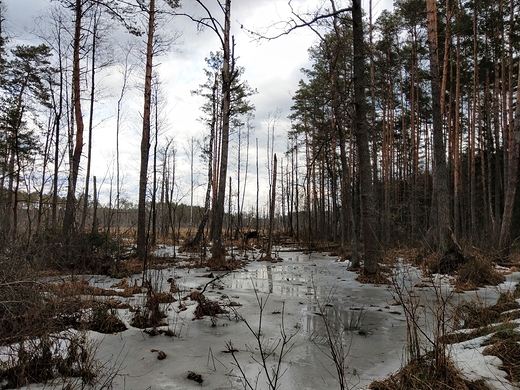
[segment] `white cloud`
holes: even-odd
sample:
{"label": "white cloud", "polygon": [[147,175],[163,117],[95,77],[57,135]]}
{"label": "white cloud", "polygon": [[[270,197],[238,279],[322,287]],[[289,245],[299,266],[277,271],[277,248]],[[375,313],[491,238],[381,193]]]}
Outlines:
{"label": "white cloud", "polygon": [[[243,79],[247,80],[250,86],[258,90],[258,94],[251,97],[251,101],[256,107],[255,132],[251,144],[251,155],[254,154],[254,138],[259,138],[262,175],[262,181],[266,178],[264,168],[266,137],[267,132],[265,122],[270,112],[280,109],[281,113],[276,132],[277,136],[275,150],[280,156],[285,150],[286,143],[283,134],[291,127],[287,119],[292,103],[291,96],[296,91],[301,74],[299,68],[311,66],[306,51],[315,41],[315,34],[308,29],[301,29],[279,39],[259,43],[252,40],[241,27],[258,31],[288,17],[290,11],[286,0],[235,0],[232,4],[232,32],[235,36],[235,55],[239,57],[239,65],[245,68]],[[169,24],[181,32],[183,44],[173,51],[156,59],[157,69],[160,75],[168,102],[167,135],[177,141],[179,169],[189,169],[183,146],[186,140],[193,136],[198,137],[205,131],[198,119],[203,100],[190,92],[206,81],[203,69],[206,65],[204,60],[209,54],[220,50],[219,43],[214,33],[209,30],[198,33],[195,24],[186,18],[177,17]],[[113,69],[109,75],[98,80],[109,86],[112,101],[103,106],[103,118],[111,117],[94,130],[94,156],[93,174],[103,178],[115,161],[115,102],[119,93],[121,78]],[[135,88],[126,103],[124,114],[124,129],[121,134],[121,157],[129,196],[136,193],[139,168],[139,154],[140,112],[142,108],[142,96]],[[34,18],[42,13],[52,2],[45,0],[4,0],[8,13],[7,17],[10,28],[21,35],[23,30],[34,26]],[[301,0],[292,2],[295,10],[312,9],[324,1]],[[186,13],[202,15],[200,8],[196,7],[195,2],[183,0]],[[197,170],[202,181],[205,176],[205,164],[197,162]],[[251,171],[249,179],[252,187],[256,181]],[[142,80],[141,71],[137,71],[136,78]],[[146,49],[141,38],[141,53]],[[121,36],[121,40],[128,38],[126,34]],[[178,176],[190,172],[177,172]],[[267,197],[267,193],[263,190],[262,197]],[[271,29],[270,34],[275,34],[276,30]],[[218,18],[222,13],[216,12]],[[213,1],[207,4],[217,4]],[[269,188],[264,184],[263,189]]]}

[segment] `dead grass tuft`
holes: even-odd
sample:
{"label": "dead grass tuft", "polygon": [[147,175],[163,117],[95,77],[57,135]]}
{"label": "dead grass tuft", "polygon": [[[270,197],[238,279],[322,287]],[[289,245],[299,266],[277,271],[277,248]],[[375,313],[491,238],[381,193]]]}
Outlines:
{"label": "dead grass tuft", "polygon": [[188,297],[192,300],[197,302],[197,306],[194,313],[197,320],[206,316],[215,317],[219,314],[226,314],[227,312],[219,303],[206,298],[205,295],[197,291],[189,293]]}
{"label": "dead grass tuft", "polygon": [[489,345],[494,343],[498,340],[513,336],[510,333],[516,333],[513,328],[516,328],[516,324],[509,322],[499,324],[495,325],[488,325],[474,329],[469,332],[459,332],[455,333],[447,334],[442,337],[442,341],[447,344],[451,344],[458,343],[470,340],[491,334],[494,334],[489,339],[481,345]]}
{"label": "dead grass tuft", "polygon": [[487,340],[482,343],[483,346],[487,346],[495,344],[500,342],[504,340],[509,340],[513,342],[520,342],[520,333],[516,329],[518,324],[514,323],[505,322],[497,327],[494,331],[494,334]]}
{"label": "dead grass tuft", "polygon": [[386,264],[390,266],[394,265],[400,259],[405,259],[411,263],[415,266],[419,266],[425,261],[426,255],[424,248],[412,248],[404,247],[402,248],[392,248],[385,251],[382,258],[382,263]]}
{"label": "dead grass tuft", "polygon": [[468,261],[457,268],[457,272],[456,287],[465,290],[470,289],[474,289],[488,285],[497,285],[503,282],[506,279],[504,275],[496,271],[491,260],[479,255],[475,256],[472,256]]}
{"label": "dead grass tuft", "polygon": [[0,379],[2,383],[2,389],[20,388],[35,383],[45,383],[59,377],[71,377],[82,378],[82,389],[93,383],[99,368],[93,358],[94,352],[93,347],[81,333],[70,332],[59,336],[46,335],[37,339],[28,339],[4,349],[4,358],[0,367]]}
{"label": "dead grass tuft", "polygon": [[485,306],[481,301],[463,302],[456,310],[457,316],[456,321],[459,329],[465,328],[463,329],[480,328],[485,327],[501,321],[507,320],[510,313],[505,313],[520,307],[520,304],[515,300],[514,293],[508,292],[502,292],[499,297],[496,304],[489,306]]}
{"label": "dead grass tuft", "polygon": [[484,355],[491,355],[496,356],[502,360],[501,370],[504,370],[507,374],[506,379],[513,383],[519,384],[520,378],[520,345],[518,342],[518,335],[515,335],[514,338],[501,339],[491,346],[487,347],[483,352]]}
{"label": "dead grass tuft", "polygon": [[94,302],[91,313],[91,317],[88,324],[90,330],[96,331],[100,333],[109,334],[122,332],[128,329],[126,326],[117,315],[116,310],[112,308],[107,304],[103,302]]}
{"label": "dead grass tuft", "polygon": [[452,275],[456,277],[455,290],[458,292],[474,290],[480,287],[500,284],[505,280],[505,276],[496,270],[494,266],[493,259],[480,253],[465,253],[456,249],[452,249],[447,251],[444,255],[440,257],[435,253],[431,253],[425,257],[424,266],[425,272],[429,274],[435,274],[435,273]]}
{"label": "dead grass tuft", "polygon": [[467,390],[492,390],[483,380],[475,381],[469,381],[462,376],[461,372],[457,369],[453,363],[449,362],[444,366],[445,370],[442,372],[436,372],[433,362],[429,361],[425,358],[418,362],[411,362],[394,374],[382,381],[374,381],[369,385],[369,389],[376,390],[415,390],[419,389],[426,390],[448,389]]}
{"label": "dead grass tuft", "polygon": [[118,291],[110,289],[104,289],[99,287],[91,286],[87,280],[79,279],[74,279],[76,280],[55,284],[53,283],[47,284],[49,291],[59,296],[104,296],[106,297],[111,296],[130,297],[137,292],[134,288],[127,288],[122,291]]}

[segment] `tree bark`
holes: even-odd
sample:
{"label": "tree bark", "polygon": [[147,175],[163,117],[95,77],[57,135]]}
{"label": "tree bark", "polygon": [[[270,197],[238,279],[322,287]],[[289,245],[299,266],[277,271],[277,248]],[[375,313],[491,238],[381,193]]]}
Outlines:
{"label": "tree bark", "polygon": [[148,252],[146,213],[146,202],[147,180],[150,143],[150,128],[151,106],[151,90],[153,62],[153,41],[155,33],[155,0],[150,0],[148,15],[147,49],[146,60],[145,78],[144,99],[143,121],[141,145],[140,165],[139,188],[137,231],[137,256],[145,262]]}
{"label": "tree bark", "polygon": [[499,241],[500,256],[503,258],[508,257],[511,244],[511,232],[513,213],[518,182],[518,169],[520,149],[520,69],[519,67],[517,93],[514,123],[512,143],[508,152],[508,167],[505,196],[505,201],[501,227]]}
{"label": "tree bark", "polygon": [[438,59],[437,16],[437,8],[435,0],[427,0],[428,41],[429,47],[430,70],[431,78],[432,103],[433,121],[434,175],[433,200],[436,204],[433,208],[435,211],[431,217],[434,231],[435,233],[433,246],[440,253],[444,253],[448,248],[449,242],[448,242],[450,226],[449,221],[449,203],[447,182],[448,178],[445,153],[445,147],[442,126],[441,97],[440,71]]}
{"label": "tree bark", "polygon": [[371,171],[371,164],[368,132],[366,126],[365,93],[364,77],[365,59],[365,53],[363,32],[361,0],[353,0],[352,14],[353,22],[354,77],[355,125],[355,135],[358,154],[361,198],[361,220],[363,236],[364,250],[364,269],[367,274],[376,274],[378,265],[378,245],[373,222],[373,187]]}
{"label": "tree bark", "polygon": [[272,246],[274,226],[275,209],[276,199],[276,190],[277,168],[277,157],[274,153],[273,162],[272,185],[271,190],[270,203],[269,222],[269,226],[268,239],[266,251],[266,259],[271,260],[272,258]]}
{"label": "tree bark", "polygon": [[75,25],[73,45],[73,68],[72,83],[73,93],[74,115],[76,127],[76,131],[74,151],[72,155],[71,167],[69,175],[67,197],[64,220],[63,221],[63,232],[65,236],[69,236],[73,227],[75,216],[75,195],[81,156],[83,148],[83,142],[84,126],[81,102],[80,69],[80,53],[82,34],[82,30],[83,4],[82,0],[76,0],[75,11]]}
{"label": "tree bark", "polygon": [[87,161],[84,196],[83,207],[83,213],[81,219],[80,229],[84,231],[89,205],[89,189],[91,168],[92,146],[93,124],[95,97],[95,80],[96,68],[95,70],[96,62],[97,34],[99,19],[98,19],[97,10],[93,18],[92,46],[91,69],[91,79],[90,108],[88,130],[87,157]]}
{"label": "tree bark", "polygon": [[218,178],[218,190],[216,203],[214,209],[214,225],[212,255],[212,265],[218,267],[225,261],[225,250],[222,239],[222,230],[223,226],[227,171],[228,159],[229,137],[232,75],[232,59],[230,39],[230,24],[231,0],[226,0],[224,16],[225,17],[224,30],[222,39],[223,47],[222,89],[223,98],[222,105],[222,134],[221,143],[220,166]]}

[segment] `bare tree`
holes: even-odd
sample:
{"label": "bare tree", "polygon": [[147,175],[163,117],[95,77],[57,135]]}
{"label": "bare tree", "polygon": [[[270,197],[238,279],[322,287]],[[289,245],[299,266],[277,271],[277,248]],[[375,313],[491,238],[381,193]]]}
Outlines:
{"label": "bare tree", "polygon": [[225,198],[228,163],[229,140],[231,109],[231,88],[233,81],[237,75],[235,68],[234,47],[234,39],[231,35],[231,0],[226,0],[223,2],[217,1],[218,7],[222,13],[223,25],[208,7],[207,2],[200,0],[195,1],[203,10],[206,15],[205,17],[197,18],[191,15],[183,14],[197,23],[199,28],[209,28],[216,34],[220,42],[223,54],[222,73],[222,102],[221,106],[222,117],[220,158],[217,178],[215,178],[218,182],[216,201],[213,207],[212,237],[213,241],[212,251],[211,266],[215,268],[225,267],[225,249],[222,237],[222,233],[225,207]]}
{"label": "bare tree", "polygon": [[[141,8],[148,16],[147,33],[147,42],[145,72],[144,95],[143,119],[140,154],[139,192],[138,209],[137,234],[137,254],[140,259],[143,259],[145,265],[148,252],[148,246],[146,216],[146,200],[150,143],[151,113],[152,87],[152,76],[154,55],[164,48],[158,48],[161,44],[156,38],[157,9],[155,0],[150,0],[147,5],[142,2],[138,2]],[[178,7],[178,1],[171,0],[167,0],[168,5],[173,8]]]}
{"label": "bare tree", "polygon": [[155,0],[150,0],[146,11],[148,15],[147,47],[146,52],[145,84],[144,89],[144,97],[143,120],[140,153],[139,197],[138,202],[137,239],[137,254],[139,258],[143,260],[145,265],[148,251],[147,233],[146,226],[146,197],[148,173],[148,167],[150,144],[150,126],[151,108],[152,86],[153,52],[153,44],[155,33],[155,25],[156,9]]}
{"label": "bare tree", "polygon": [[94,14],[92,18],[93,25],[92,34],[91,66],[90,73],[90,101],[88,131],[87,154],[87,163],[85,179],[85,184],[83,204],[83,213],[81,219],[80,229],[83,230],[85,227],[89,203],[89,192],[90,176],[92,161],[92,147],[93,125],[96,81],[95,76],[97,71],[96,66],[96,57],[99,39],[100,18],[101,16],[99,6],[95,6],[93,12]]}
{"label": "bare tree", "polygon": [[74,147],[71,157],[70,168],[68,183],[67,199],[63,224],[63,232],[65,236],[69,236],[73,227],[75,216],[75,195],[81,157],[83,149],[84,124],[83,117],[81,99],[81,70],[80,66],[81,56],[80,52],[84,38],[82,27],[83,18],[87,9],[90,5],[85,6],[84,0],[75,0],[74,11],[75,15],[74,24],[73,51],[73,62],[72,85],[74,116],[76,128]]}
{"label": "bare tree", "polygon": [[[255,38],[271,40],[290,33],[295,30],[302,28],[310,28],[320,36],[321,36],[316,27],[319,21],[333,18],[346,12],[352,12],[353,28],[354,72],[354,105],[355,109],[354,128],[354,133],[358,155],[360,187],[361,195],[361,226],[363,234],[364,250],[365,257],[364,268],[368,274],[376,274],[378,267],[379,245],[376,234],[374,214],[375,213],[373,197],[372,167],[370,154],[368,130],[366,124],[365,79],[364,75],[365,63],[365,52],[361,0],[352,0],[352,7],[338,8],[334,0],[330,0],[331,10],[318,10],[314,13],[303,16],[298,14],[292,7],[291,0],[288,4],[291,9],[291,18],[279,23],[284,25],[281,33],[271,36],[267,36],[248,30]],[[308,202],[310,208],[310,194],[308,193]],[[309,226],[309,234],[312,227]]]}
{"label": "bare tree", "polygon": [[268,259],[272,259],[272,248],[273,240],[274,224],[275,216],[276,194],[276,190],[277,168],[277,157],[274,153],[273,159],[272,178],[270,199],[269,220],[268,240],[267,245],[265,257]]}

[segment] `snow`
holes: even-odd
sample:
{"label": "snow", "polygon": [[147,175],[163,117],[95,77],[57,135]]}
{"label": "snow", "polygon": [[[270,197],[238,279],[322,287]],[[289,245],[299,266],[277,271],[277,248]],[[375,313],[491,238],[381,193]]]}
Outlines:
{"label": "snow", "polygon": [[[129,329],[120,333],[107,335],[89,331],[88,337],[97,345],[96,356],[110,371],[118,373],[113,379],[113,388],[129,390],[190,389],[244,389],[241,373],[231,354],[226,352],[226,344],[231,342],[240,366],[253,384],[257,380],[257,389],[267,389],[265,373],[261,373],[259,346],[253,334],[239,317],[245,318],[254,330],[258,330],[260,306],[265,304],[262,316],[261,337],[263,349],[277,344],[283,332],[294,336],[291,340],[291,348],[282,360],[280,388],[286,390],[338,388],[336,369],[331,358],[324,326],[324,315],[342,328],[337,336],[347,353],[345,370],[349,389],[364,389],[374,380],[383,379],[400,368],[405,360],[406,350],[406,323],[403,307],[394,305],[394,294],[391,286],[362,284],[355,280],[357,275],[347,269],[348,264],[323,254],[303,254],[299,252],[280,252],[281,262],[273,264],[254,260],[244,268],[231,273],[206,289],[204,296],[225,305],[232,301],[242,305],[229,308],[229,315],[220,315],[213,323],[210,318],[194,319],[195,301],[184,300],[162,305],[167,314],[165,329],[171,329],[176,336],[171,338],[163,334],[152,336],[130,325],[132,314],[129,310],[119,310],[119,315]],[[481,338],[452,345],[450,354],[466,376],[472,379],[485,378],[494,389],[512,389],[505,379],[505,373],[499,370],[500,360],[495,357],[482,355]],[[172,277],[182,291],[173,295],[180,298],[206,285],[211,279],[206,277],[208,269],[170,268],[151,272],[152,283],[169,292],[170,284],[166,281]],[[513,288],[520,279],[520,272],[507,275],[507,281],[498,288],[481,289],[477,293],[487,301],[495,301],[499,291]],[[119,280],[103,276],[89,276],[89,281],[93,286],[109,288]],[[143,293],[130,298],[116,298],[134,305],[142,305],[146,299]],[[415,269],[403,265],[401,275],[412,275],[413,283],[422,278]],[[187,378],[190,372],[200,374],[203,380],[201,384]],[[470,299],[475,293],[457,294],[457,299]],[[135,275],[127,284],[141,283],[141,275]],[[269,367],[275,367],[278,351],[268,361]],[[427,294],[428,288],[417,288],[418,294]],[[167,355],[162,361],[157,358],[159,350]],[[180,303],[188,308],[182,312],[179,308]],[[30,389],[45,388],[31,384]]]}

